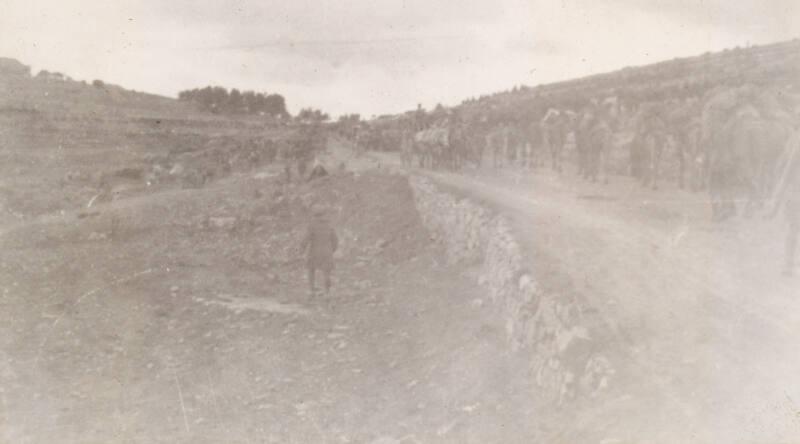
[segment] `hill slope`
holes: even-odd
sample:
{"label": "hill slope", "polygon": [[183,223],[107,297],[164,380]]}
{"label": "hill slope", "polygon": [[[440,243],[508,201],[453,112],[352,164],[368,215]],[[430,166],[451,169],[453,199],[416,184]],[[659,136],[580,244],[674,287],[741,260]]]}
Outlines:
{"label": "hill slope", "polygon": [[253,117],[227,117],[199,111],[190,104],[173,99],[132,91],[99,82],[91,85],[54,74],[31,76],[20,62],[5,60],[0,66],[0,171],[3,179],[0,183],[0,223],[61,211],[67,211],[86,206],[94,196],[121,187],[142,191],[181,186],[199,186],[210,178],[223,176],[238,168],[251,168],[274,158],[279,144],[285,141],[296,130]]}
{"label": "hill slope", "polygon": [[561,102],[568,106],[593,98],[616,96],[628,101],[662,100],[667,98],[698,97],[719,86],[733,86],[748,83],[786,85],[796,89],[800,88],[800,38],[789,41],[766,45],[732,49],[693,57],[679,58],[639,67],[628,67],[612,72],[531,87],[525,86],[483,97],[477,100],[467,100],[463,105],[485,107],[529,103],[533,100],[547,98],[554,102]]}

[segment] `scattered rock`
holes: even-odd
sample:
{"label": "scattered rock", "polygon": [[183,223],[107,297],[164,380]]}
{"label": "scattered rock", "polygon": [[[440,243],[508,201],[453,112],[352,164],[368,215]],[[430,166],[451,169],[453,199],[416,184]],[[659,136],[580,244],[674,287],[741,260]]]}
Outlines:
{"label": "scattered rock", "polygon": [[169,170],[169,175],[173,175],[174,176],[183,174],[183,173],[185,169],[182,164],[176,164]]}
{"label": "scattered rock", "polygon": [[89,234],[88,239],[88,240],[92,241],[99,240],[104,240],[108,239],[108,235],[105,233],[97,232],[93,232]]}
{"label": "scattered rock", "polygon": [[221,229],[228,229],[233,228],[236,224],[238,218],[230,216],[216,217],[213,216],[208,218],[208,226]]}
{"label": "scattered rock", "polygon": [[462,407],[462,411],[469,413],[471,413],[477,409],[479,406],[480,408],[480,403],[475,403],[475,404]]}

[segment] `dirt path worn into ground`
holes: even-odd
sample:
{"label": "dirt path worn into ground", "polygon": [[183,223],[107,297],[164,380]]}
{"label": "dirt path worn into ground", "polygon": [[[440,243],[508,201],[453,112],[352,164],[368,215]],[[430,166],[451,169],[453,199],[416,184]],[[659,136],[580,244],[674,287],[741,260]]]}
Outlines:
{"label": "dirt path worn into ground", "polygon": [[[608,347],[621,371],[605,399],[589,400],[576,408],[575,421],[550,438],[562,442],[796,442],[800,437],[800,362],[796,344],[800,329],[800,280],[780,276],[785,228],[783,220],[739,219],[723,224],[711,224],[706,196],[668,188],[657,192],[643,189],[628,178],[615,177],[610,185],[588,184],[568,173],[561,176],[544,169],[532,173],[506,170],[500,173],[473,170],[460,174],[414,170],[497,209],[511,219],[542,287],[568,298],[576,297],[611,330]],[[395,156],[376,154],[376,161],[397,167]]]}

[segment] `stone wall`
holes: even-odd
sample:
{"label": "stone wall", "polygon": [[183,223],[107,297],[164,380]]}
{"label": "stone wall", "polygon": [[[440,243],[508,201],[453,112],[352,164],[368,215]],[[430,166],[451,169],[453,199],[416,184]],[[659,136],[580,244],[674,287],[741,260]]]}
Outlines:
{"label": "stone wall", "polygon": [[467,199],[458,199],[449,194],[441,192],[429,180],[411,175],[409,179],[414,195],[415,203],[424,225],[428,230],[432,238],[444,245],[448,259],[452,263],[464,262],[473,263],[482,260],[486,247],[486,240],[490,237],[488,232],[493,216],[488,210]]}
{"label": "stone wall", "polygon": [[502,315],[509,348],[515,352],[530,354],[531,360],[531,375],[539,386],[559,404],[578,396],[592,396],[607,386],[614,371],[610,361],[598,351],[594,339],[598,332],[590,330],[586,324],[582,308],[573,297],[542,291],[536,280],[536,270],[531,269],[505,217],[497,214],[467,198],[460,198],[443,190],[429,179],[411,175],[409,181],[414,193],[415,202],[422,219],[432,238],[442,244],[451,263],[472,263],[481,267],[480,282],[487,290],[489,298]]}

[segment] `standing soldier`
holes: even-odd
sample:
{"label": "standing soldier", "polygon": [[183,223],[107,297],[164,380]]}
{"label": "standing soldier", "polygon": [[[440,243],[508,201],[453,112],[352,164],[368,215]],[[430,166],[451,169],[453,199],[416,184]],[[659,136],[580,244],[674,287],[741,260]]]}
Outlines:
{"label": "standing soldier", "polygon": [[315,208],[313,212],[313,219],[309,227],[306,235],[301,244],[301,251],[307,255],[307,266],[310,291],[310,296],[313,298],[315,294],[315,276],[316,270],[322,271],[324,278],[325,294],[329,294],[331,283],[331,273],[333,269],[333,255],[338,246],[338,239],[335,232],[326,219],[324,211],[320,208]]}
{"label": "standing soldier", "polygon": [[589,177],[588,159],[590,147],[590,132],[596,121],[596,115],[593,108],[587,104],[578,120],[578,124],[575,133],[575,143],[578,156],[578,175],[585,179]]}
{"label": "standing soldier", "polygon": [[421,131],[427,127],[426,122],[426,113],[421,104],[418,104],[413,116],[413,121],[414,131],[417,132]]}
{"label": "standing soldier", "polygon": [[277,156],[279,160],[283,162],[284,170],[284,175],[285,183],[287,184],[291,183],[292,179],[291,150],[286,142],[282,142],[279,146],[277,152]]}

